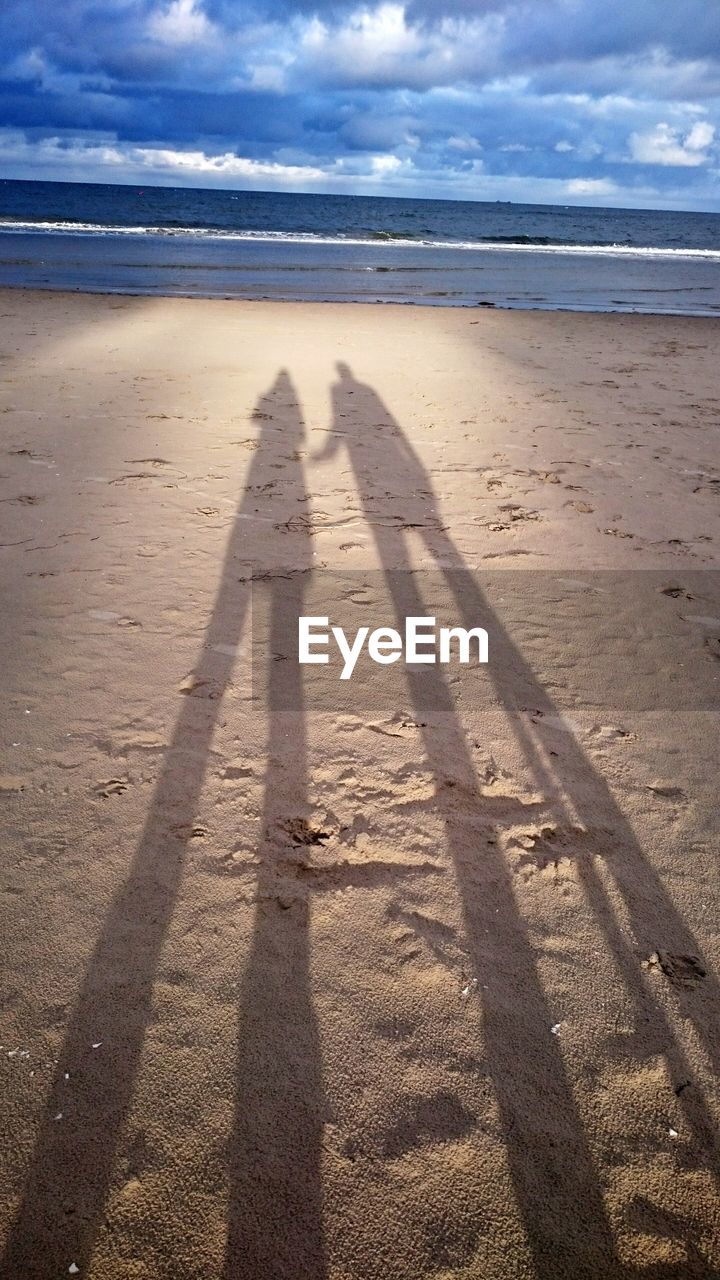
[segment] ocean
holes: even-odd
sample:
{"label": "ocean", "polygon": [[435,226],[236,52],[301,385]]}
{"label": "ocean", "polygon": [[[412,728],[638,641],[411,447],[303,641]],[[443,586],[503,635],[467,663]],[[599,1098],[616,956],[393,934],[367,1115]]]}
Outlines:
{"label": "ocean", "polygon": [[0,184],[0,286],[158,295],[262,299],[353,301],[703,315],[720,315],[720,214],[540,205],[230,191],[3,180]]}

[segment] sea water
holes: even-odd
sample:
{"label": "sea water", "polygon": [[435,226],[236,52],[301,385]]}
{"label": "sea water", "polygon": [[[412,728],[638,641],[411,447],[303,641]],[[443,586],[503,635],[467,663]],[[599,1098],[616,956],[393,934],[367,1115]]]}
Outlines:
{"label": "sea water", "polygon": [[230,191],[0,180],[0,285],[126,293],[261,299],[357,301],[708,315],[720,314],[720,214],[366,197]]}

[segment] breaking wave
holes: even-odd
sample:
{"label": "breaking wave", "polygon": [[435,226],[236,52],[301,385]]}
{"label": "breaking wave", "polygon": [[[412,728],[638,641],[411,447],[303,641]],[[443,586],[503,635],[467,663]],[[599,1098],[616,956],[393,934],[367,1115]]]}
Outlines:
{"label": "breaking wave", "polygon": [[177,225],[128,225],[73,221],[26,220],[0,217],[0,233],[119,237],[297,244],[408,248],[456,251],[517,252],[568,255],[720,261],[720,250],[707,248],[645,246],[613,243],[564,242],[546,236],[512,235],[487,236],[478,240],[462,239],[453,240],[417,237],[404,232],[374,230],[366,233],[323,233],[296,231],[253,230]]}

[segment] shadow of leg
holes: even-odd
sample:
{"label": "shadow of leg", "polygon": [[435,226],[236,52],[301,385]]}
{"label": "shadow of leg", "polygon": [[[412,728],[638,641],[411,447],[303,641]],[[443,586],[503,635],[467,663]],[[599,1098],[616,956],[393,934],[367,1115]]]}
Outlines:
{"label": "shadow of leg", "polygon": [[[502,1124],[505,1145],[518,1208],[532,1254],[536,1280],[557,1280],[561,1275],[614,1280],[626,1273],[617,1257],[597,1172],[557,1041],[551,1033],[553,1018],[538,974],[535,953],[515,898],[509,865],[495,842],[494,829],[501,816],[480,791],[464,733],[447,686],[437,668],[429,666],[421,673],[409,670],[408,679],[416,719],[422,731],[425,753],[435,777],[437,802],[445,822],[447,844],[454,866],[466,934],[483,1007],[483,1041]],[[333,388],[334,430],[319,458],[331,457],[343,442],[348,451],[359,495],[387,580],[400,630],[408,617],[427,613],[411,569],[405,529],[441,531],[432,483],[409,441],[374,390],[354,379],[347,365],[338,365],[339,380]],[[450,540],[445,539],[441,554],[428,541],[439,566],[464,564]],[[468,851],[468,830],[472,831],[472,857]],[[471,625],[484,624],[482,614]]]}
{"label": "shadow of leg", "polygon": [[[564,741],[562,761],[552,770],[527,721],[518,714],[522,707],[531,706],[543,715],[557,718],[560,712],[513,643],[448,537],[436,532],[427,538],[428,545],[440,562],[459,566],[445,573],[465,627],[483,625],[492,633],[495,658],[489,669],[497,693],[507,714],[508,727],[515,735],[537,785],[553,796],[558,822],[571,825],[579,819],[591,830],[603,826],[602,854],[628,909],[633,945],[619,927],[611,901],[592,861],[578,863],[578,875],[634,1008],[637,1025],[650,1028],[648,1051],[666,1057],[670,1080],[679,1087],[693,1076],[685,1055],[659,1002],[642,980],[638,952],[650,955],[657,947],[659,938],[668,950],[682,954],[700,955],[699,944],[666,892],[656,871],[649,863],[629,823],[607,786],[572,734]],[[691,1021],[715,1069],[720,1072],[720,1047],[715,1029],[720,1022],[720,992],[714,976],[707,972],[701,991],[677,988],[677,1001],[682,1014]],[[695,1086],[678,1094],[701,1159],[711,1164],[718,1145],[716,1128],[701,1090]]]}
{"label": "shadow of leg", "polygon": [[[278,434],[271,420],[279,408],[284,412],[293,387],[282,373],[269,394],[258,402],[258,417],[269,424],[262,429],[222,568],[218,590],[188,696],[183,698],[142,834],[127,874],[112,899],[76,999],[41,1122],[19,1212],[7,1241],[2,1274],[36,1280],[66,1274],[71,1262],[84,1271],[91,1258],[96,1235],[103,1222],[118,1145],[129,1113],[148,1022],[159,959],[181,883],[184,863],[224,694],[233,678],[234,657],[246,620],[250,589],[243,571],[252,547],[248,531],[257,509],[257,494],[276,481]],[[302,423],[296,411],[287,421],[281,444],[293,448],[302,436]],[[298,463],[292,482],[301,494],[305,483]],[[286,517],[284,496],[276,510],[278,521]],[[74,1082],[70,1101],[65,1083],[66,1072]],[[267,525],[263,525],[263,544],[267,544]]]}
{"label": "shadow of leg", "polygon": [[[425,752],[435,778],[437,802],[444,817],[448,849],[454,865],[468,943],[478,981],[483,1013],[483,1040],[502,1123],[506,1151],[518,1206],[532,1252],[537,1280],[556,1280],[558,1276],[618,1277],[625,1273],[615,1254],[598,1177],[558,1044],[551,1032],[553,1018],[536,968],[536,960],[525,923],[518,910],[508,865],[494,840],[498,810],[480,791],[464,733],[443,676],[435,666],[420,672],[410,670],[408,680],[415,714],[423,736]],[[407,617],[427,613],[406,557],[402,535],[377,527],[376,540],[382,564],[388,566],[387,579],[401,630]],[[468,824],[474,841],[484,845],[468,854]]]}
{"label": "shadow of leg", "polygon": [[306,729],[301,670],[296,658],[288,652],[288,640],[296,635],[298,617],[303,613],[304,573],[275,582],[270,589],[270,624],[268,649],[269,721],[265,798],[252,946],[241,989],[238,1031],[237,1084],[234,1125],[229,1152],[231,1190],[225,1276],[230,1280],[302,1280],[318,1280],[325,1275],[321,1225],[320,1161],[323,1114],[320,1045],[310,990],[308,886],[301,880],[309,838]]}

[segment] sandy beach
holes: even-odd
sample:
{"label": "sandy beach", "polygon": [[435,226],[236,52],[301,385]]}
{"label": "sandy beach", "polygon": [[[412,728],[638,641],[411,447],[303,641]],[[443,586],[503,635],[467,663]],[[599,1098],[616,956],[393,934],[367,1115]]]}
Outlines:
{"label": "sandy beach", "polygon": [[[720,578],[718,321],[696,318],[128,297],[0,290],[0,531],[2,699],[0,785],[1,1148],[11,1154],[0,1174],[0,1274],[30,1280],[74,1274],[104,1280],[592,1280],[719,1275],[720,891],[717,870],[720,673]],[[291,652],[298,615],[327,616],[348,628],[389,626],[418,611],[489,631],[488,666],[359,666],[344,683],[336,666],[300,668]]]}

